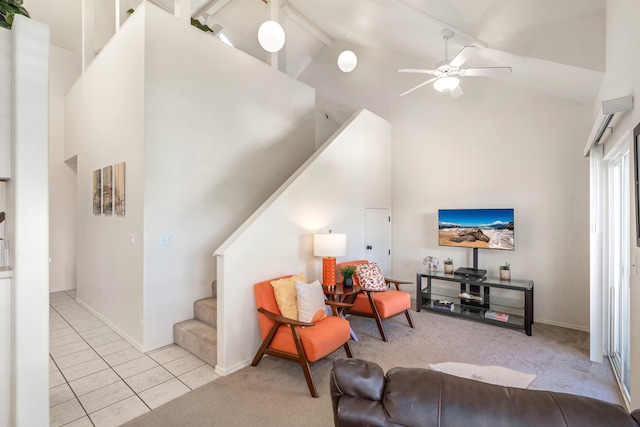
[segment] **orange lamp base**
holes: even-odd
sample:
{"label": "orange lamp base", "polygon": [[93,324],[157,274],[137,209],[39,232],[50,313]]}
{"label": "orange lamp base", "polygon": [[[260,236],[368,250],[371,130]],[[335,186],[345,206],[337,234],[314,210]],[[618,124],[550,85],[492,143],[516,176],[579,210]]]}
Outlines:
{"label": "orange lamp base", "polygon": [[323,257],[322,279],[323,285],[328,286],[336,286],[336,257]]}

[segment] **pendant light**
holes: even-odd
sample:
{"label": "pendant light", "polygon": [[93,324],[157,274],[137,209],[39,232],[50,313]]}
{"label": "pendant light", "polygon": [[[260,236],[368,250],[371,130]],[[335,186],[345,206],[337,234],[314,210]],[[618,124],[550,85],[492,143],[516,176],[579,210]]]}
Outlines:
{"label": "pendant light", "polygon": [[266,21],[260,25],[258,32],[258,41],[262,48],[268,52],[273,53],[278,52],[285,45],[285,33],[283,28],[278,22],[269,20],[271,21]]}

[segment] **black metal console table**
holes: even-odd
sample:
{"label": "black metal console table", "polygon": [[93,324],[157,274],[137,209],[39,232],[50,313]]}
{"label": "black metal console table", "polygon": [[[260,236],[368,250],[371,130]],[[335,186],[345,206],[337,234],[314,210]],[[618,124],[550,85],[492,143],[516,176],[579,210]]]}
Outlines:
{"label": "black metal console table", "polygon": [[[533,290],[534,284],[532,280],[503,280],[493,277],[487,277],[483,280],[479,280],[462,276],[437,272],[429,272],[425,270],[417,273],[416,282],[416,310],[420,312],[422,308],[442,314],[455,316],[499,326],[525,330],[526,335],[531,336],[534,319],[533,312]],[[452,311],[439,306],[438,302],[446,301],[454,303]],[[498,313],[507,315],[500,320],[486,317],[487,310],[491,314]],[[423,287],[423,278],[426,278],[427,286]],[[497,290],[491,295],[492,288]],[[433,285],[434,280],[438,285]]]}

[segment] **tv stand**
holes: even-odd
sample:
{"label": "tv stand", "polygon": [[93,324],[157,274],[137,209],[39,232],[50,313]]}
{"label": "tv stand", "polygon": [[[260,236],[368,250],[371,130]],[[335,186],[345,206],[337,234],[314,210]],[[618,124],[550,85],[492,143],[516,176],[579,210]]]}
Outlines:
{"label": "tv stand", "polygon": [[[423,309],[447,315],[455,316],[499,326],[524,330],[529,337],[532,333],[533,315],[533,280],[503,280],[493,277],[486,277],[482,280],[475,279],[439,272],[422,271],[417,273],[416,282],[416,311]],[[447,310],[442,307],[441,301],[448,301],[453,303],[453,310]],[[490,317],[497,313],[507,315],[501,318]],[[492,296],[490,289],[500,289]],[[426,277],[427,285],[423,288],[423,281]]]}

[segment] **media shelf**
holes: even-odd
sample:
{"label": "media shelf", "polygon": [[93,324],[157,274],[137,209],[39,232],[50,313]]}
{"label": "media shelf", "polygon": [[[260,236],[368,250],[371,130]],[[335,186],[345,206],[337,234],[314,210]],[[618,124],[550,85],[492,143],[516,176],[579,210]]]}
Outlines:
{"label": "media shelf", "polygon": [[[531,327],[533,323],[533,280],[502,280],[498,278],[488,277],[482,280],[477,280],[457,275],[424,271],[417,273],[416,284],[416,311],[423,309],[446,315],[455,316],[499,326],[524,330],[527,335],[531,337]],[[487,311],[497,312],[507,314],[509,318],[504,321],[491,319],[484,316]],[[434,307],[434,301],[451,301],[454,305],[453,310],[446,310]],[[497,295],[491,295],[491,288],[504,290]],[[425,288],[422,280],[426,278]],[[433,285],[433,281],[437,281],[437,286]]]}

